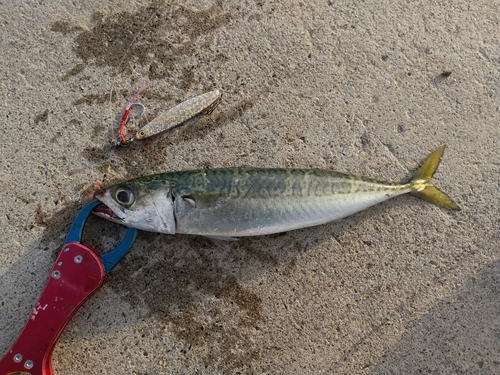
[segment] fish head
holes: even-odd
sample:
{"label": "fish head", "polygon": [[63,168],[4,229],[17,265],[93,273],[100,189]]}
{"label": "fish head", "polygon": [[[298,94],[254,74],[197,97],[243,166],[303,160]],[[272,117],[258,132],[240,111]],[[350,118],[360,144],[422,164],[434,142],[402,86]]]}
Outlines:
{"label": "fish head", "polygon": [[96,191],[94,197],[103,203],[93,210],[94,214],[105,219],[130,227],[147,231],[171,234],[175,234],[176,230],[173,201],[170,187],[167,181],[150,181],[147,179],[136,179]]}

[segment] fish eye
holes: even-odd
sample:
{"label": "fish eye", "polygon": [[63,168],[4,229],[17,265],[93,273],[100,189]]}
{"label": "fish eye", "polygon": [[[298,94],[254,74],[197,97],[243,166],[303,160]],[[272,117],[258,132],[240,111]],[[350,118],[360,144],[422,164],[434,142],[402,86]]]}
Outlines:
{"label": "fish eye", "polygon": [[120,204],[128,207],[129,206],[134,202],[135,198],[133,191],[130,188],[126,187],[120,187],[118,188],[117,188],[114,195],[115,195],[115,200]]}

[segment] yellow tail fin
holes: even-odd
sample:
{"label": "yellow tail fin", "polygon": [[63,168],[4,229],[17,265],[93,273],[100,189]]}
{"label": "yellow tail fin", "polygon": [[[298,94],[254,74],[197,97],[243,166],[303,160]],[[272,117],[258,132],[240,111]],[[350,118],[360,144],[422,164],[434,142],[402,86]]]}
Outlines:
{"label": "yellow tail fin", "polygon": [[419,198],[430,202],[438,206],[451,210],[460,210],[457,204],[443,192],[433,185],[430,181],[440,162],[441,158],[446,146],[443,145],[433,152],[424,163],[417,171],[411,179],[410,182],[412,185],[413,190],[411,194]]}

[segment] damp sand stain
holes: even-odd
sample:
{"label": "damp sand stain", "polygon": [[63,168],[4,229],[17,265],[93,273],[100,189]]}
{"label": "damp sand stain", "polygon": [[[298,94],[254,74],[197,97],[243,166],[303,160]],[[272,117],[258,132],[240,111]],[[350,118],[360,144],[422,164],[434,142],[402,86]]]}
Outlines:
{"label": "damp sand stain", "polygon": [[[184,238],[189,242],[187,247],[197,250],[171,252],[164,250],[165,238],[154,234],[144,234],[143,250],[137,249],[129,254],[125,260],[119,264],[110,284],[120,296],[134,308],[138,308],[144,303],[159,325],[168,325],[175,336],[201,355],[205,366],[216,367],[228,373],[245,372],[252,368],[252,362],[260,358],[260,347],[251,338],[254,330],[265,322],[262,312],[262,301],[260,297],[242,285],[232,273],[219,264],[219,260],[210,252],[211,246],[204,245],[204,240]],[[151,264],[147,253],[155,248],[163,258]],[[134,275],[133,281],[130,275]]]}
{"label": "damp sand stain", "polygon": [[[241,272],[251,274],[271,271],[280,274],[292,273],[296,266],[296,257],[303,252],[307,245],[291,236],[283,235],[266,238],[245,238],[231,245],[230,254],[223,254],[209,241],[202,238],[181,235],[167,236],[155,233],[141,232],[133,249],[117,267],[108,285],[135,310],[143,311],[147,307],[147,316],[151,316],[159,327],[167,327],[173,336],[186,345],[180,354],[187,357],[199,356],[208,372],[215,371],[223,373],[254,373],[256,364],[265,350],[259,337],[265,331],[266,319],[263,299],[234,275]],[[255,249],[266,248],[265,244],[270,238],[280,243],[274,250],[264,251]],[[151,252],[155,253],[155,262],[151,261]],[[227,258],[240,260],[237,264]]]}
{"label": "damp sand stain", "polygon": [[[203,41],[197,40],[200,36],[212,33],[229,24],[233,17],[231,13],[224,11],[218,3],[205,10],[192,10],[180,5],[173,5],[160,2],[154,2],[149,6],[140,8],[136,13],[120,12],[112,14],[94,13],[93,18],[95,25],[89,30],[80,31],[75,38],[75,53],[83,62],[85,66],[90,65],[111,67],[119,74],[131,73],[133,65],[139,64],[149,68],[149,80],[160,79],[171,73],[173,67],[183,56],[196,54],[203,46]],[[66,35],[75,33],[78,29],[63,21],[57,21],[52,26],[52,31]],[[65,79],[82,71],[82,65],[78,64],[64,75]],[[223,56],[217,54],[206,58],[213,61],[202,61],[199,66],[220,60]],[[180,78],[185,80],[184,85],[191,87],[192,76],[184,72]]]}
{"label": "damp sand stain", "polygon": [[79,32],[83,30],[83,28],[79,26],[72,26],[66,21],[61,20],[54,22],[51,26],[51,31],[55,32],[60,33],[66,36],[68,34]]}
{"label": "damp sand stain", "polygon": [[[99,93],[95,93],[84,95],[77,99],[72,102],[73,105],[86,105],[103,104],[111,100],[113,103],[120,97],[126,98],[130,96],[130,91],[126,90],[122,90],[118,95],[114,89],[112,92]],[[172,98],[168,95],[163,95],[158,93],[150,92],[150,93],[142,95],[144,99],[151,100],[153,99],[166,101]]]}

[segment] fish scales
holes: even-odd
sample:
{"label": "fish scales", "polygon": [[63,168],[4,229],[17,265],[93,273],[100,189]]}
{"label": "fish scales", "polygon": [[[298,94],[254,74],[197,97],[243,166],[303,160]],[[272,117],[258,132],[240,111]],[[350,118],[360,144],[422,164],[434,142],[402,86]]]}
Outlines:
{"label": "fish scales", "polygon": [[[287,169],[230,168],[224,169],[198,170],[166,173],[157,175],[157,179],[173,183],[176,189],[181,188],[199,192],[210,192],[228,195],[235,198],[242,198],[258,196],[271,198],[279,196],[294,196],[303,197],[328,194],[341,194],[364,191],[378,190],[384,188],[392,190],[401,186],[400,184],[390,183],[327,170]],[[149,184],[149,179],[145,178],[142,182],[139,177],[138,183]]]}
{"label": "fish scales", "polygon": [[401,194],[409,193],[444,208],[453,210],[460,209],[448,196],[433,185],[430,180],[439,163],[444,150],[444,145],[435,151],[407,183],[392,183],[326,170],[302,169],[286,169],[232,168],[171,172],[131,180],[97,192],[95,196],[105,204],[95,212],[99,216],[134,228],[163,233],[183,233],[222,238],[259,235],[275,233],[322,224],[345,217]]}
{"label": "fish scales", "polygon": [[[176,206],[177,232],[182,233],[236,237],[274,233],[277,231],[288,230],[325,223],[348,215],[396,195],[410,191],[410,185],[397,185],[329,171],[286,169],[223,169],[215,170],[186,172],[175,175],[165,175],[166,180],[173,184],[172,192]],[[191,203],[184,204],[182,197],[190,199]]]}

